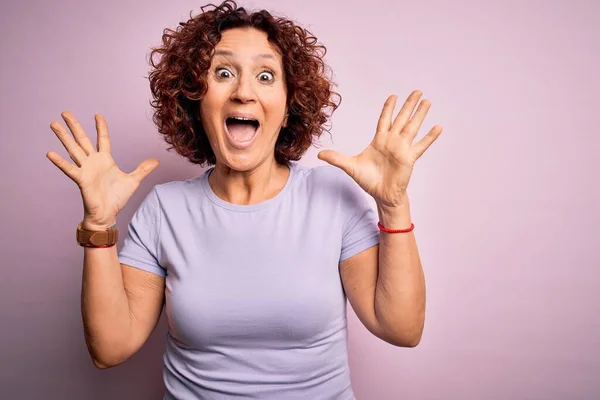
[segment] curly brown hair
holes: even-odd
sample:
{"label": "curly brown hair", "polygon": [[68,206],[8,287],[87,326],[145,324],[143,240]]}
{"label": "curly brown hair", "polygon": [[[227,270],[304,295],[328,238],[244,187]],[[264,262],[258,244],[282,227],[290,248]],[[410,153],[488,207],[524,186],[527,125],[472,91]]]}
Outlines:
{"label": "curly brown hair", "polygon": [[219,6],[212,4],[201,7],[201,13],[185,22],[181,22],[176,30],[164,29],[162,37],[162,46],[152,49],[150,56],[151,71],[149,77],[153,99],[150,103],[154,110],[153,121],[170,147],[194,164],[215,165],[216,159],[199,116],[199,104],[207,90],[207,73],[216,44],[221,40],[221,33],[228,29],[250,27],[266,32],[269,40],[282,55],[284,72],[287,88],[288,122],[286,127],[281,128],[275,147],[275,161],[284,165],[293,160],[297,161],[324,131],[330,132],[326,124],[333,113],[339,106],[342,97],[333,90],[334,83],[328,76],[329,69],[323,60],[327,49],[307,30],[287,19],[274,16],[266,10],[249,13],[242,7],[238,7],[235,1],[226,0]]}

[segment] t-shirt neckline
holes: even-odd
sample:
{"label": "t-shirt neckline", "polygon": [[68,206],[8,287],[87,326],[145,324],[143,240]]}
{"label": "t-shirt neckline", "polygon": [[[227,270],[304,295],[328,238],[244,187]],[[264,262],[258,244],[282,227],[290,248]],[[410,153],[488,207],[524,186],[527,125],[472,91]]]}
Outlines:
{"label": "t-shirt neckline", "polygon": [[241,212],[252,212],[262,210],[273,206],[282,200],[290,189],[296,174],[296,164],[290,161],[289,166],[289,176],[283,188],[273,197],[267,200],[257,203],[249,205],[243,205],[231,203],[224,200],[217,196],[214,192],[208,181],[209,176],[214,170],[214,166],[205,171],[202,178],[202,186],[206,195],[215,205],[232,211]]}

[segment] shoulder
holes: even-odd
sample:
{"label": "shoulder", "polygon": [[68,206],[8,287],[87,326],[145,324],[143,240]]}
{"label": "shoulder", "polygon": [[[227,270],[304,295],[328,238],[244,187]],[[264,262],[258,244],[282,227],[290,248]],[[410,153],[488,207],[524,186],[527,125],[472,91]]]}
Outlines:
{"label": "shoulder", "polygon": [[338,193],[348,187],[352,187],[354,185],[354,181],[344,172],[338,168],[328,165],[322,165],[313,167],[309,167],[296,165],[298,179],[308,187],[316,189],[322,189],[331,192]]}
{"label": "shoulder", "polygon": [[141,202],[138,206],[139,212],[157,214],[171,213],[173,212],[180,213],[189,208],[185,206],[189,203],[191,198],[199,199],[198,193],[203,192],[200,180],[202,176],[185,180],[171,181],[154,184],[142,198]]}
{"label": "shoulder", "polygon": [[201,175],[196,177],[184,180],[176,180],[157,184],[152,187],[151,192],[155,193],[157,198],[161,201],[170,201],[184,198],[190,194],[197,193],[202,190],[202,181],[203,175]]}
{"label": "shoulder", "polygon": [[312,167],[297,167],[297,181],[302,189],[303,195],[307,195],[313,203],[317,202],[321,203],[332,204],[349,212],[353,212],[358,209],[362,210],[366,207],[370,207],[369,201],[369,197],[351,177],[339,168],[327,165]]}

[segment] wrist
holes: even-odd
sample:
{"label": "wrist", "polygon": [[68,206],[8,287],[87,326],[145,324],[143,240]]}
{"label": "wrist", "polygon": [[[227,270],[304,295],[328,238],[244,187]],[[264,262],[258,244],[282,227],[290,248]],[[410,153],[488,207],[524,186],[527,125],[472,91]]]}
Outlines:
{"label": "wrist", "polygon": [[84,218],[82,222],[82,229],[89,231],[103,231],[107,230],[111,227],[116,224],[116,220],[115,218],[105,221],[98,221],[88,220]]}
{"label": "wrist", "polygon": [[382,226],[389,229],[406,229],[410,227],[412,222],[408,200],[407,198],[403,203],[395,206],[388,206],[378,205],[377,210],[378,208],[379,221]]}

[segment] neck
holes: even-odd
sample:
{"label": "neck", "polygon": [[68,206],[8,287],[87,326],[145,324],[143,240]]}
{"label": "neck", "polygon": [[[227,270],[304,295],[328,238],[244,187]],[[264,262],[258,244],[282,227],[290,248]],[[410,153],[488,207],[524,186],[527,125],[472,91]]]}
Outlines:
{"label": "neck", "polygon": [[227,166],[217,162],[213,171],[209,177],[209,183],[214,193],[223,200],[233,204],[244,205],[249,205],[259,203],[270,199],[276,196],[284,187],[289,177],[289,170],[288,166],[277,164],[274,159],[272,162],[265,162],[253,169],[248,171],[236,171]]}

